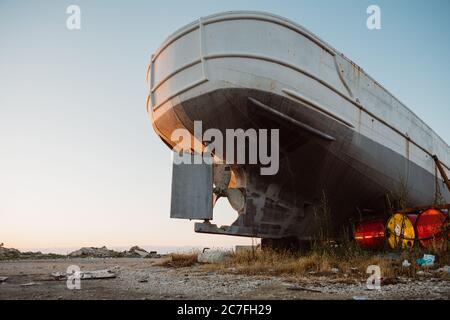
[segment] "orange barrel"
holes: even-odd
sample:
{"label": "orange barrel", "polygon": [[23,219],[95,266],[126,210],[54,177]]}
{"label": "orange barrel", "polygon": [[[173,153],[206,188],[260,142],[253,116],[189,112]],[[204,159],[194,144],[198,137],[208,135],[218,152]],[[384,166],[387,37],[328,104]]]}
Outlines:
{"label": "orange barrel", "polygon": [[360,247],[364,249],[380,249],[384,247],[385,240],[384,223],[385,225],[384,219],[361,222],[355,226],[354,238]]}
{"label": "orange barrel", "polygon": [[416,236],[414,227],[417,215],[410,214],[408,215],[400,213],[395,213],[388,219],[387,223],[386,228],[388,232],[387,239],[388,245],[393,249],[404,248],[413,248]]}
{"label": "orange barrel", "polygon": [[445,235],[444,230],[445,226],[448,221],[448,216],[439,210],[433,209],[429,209],[422,212],[418,217],[416,221],[416,229],[417,237],[423,247],[430,247],[433,243],[440,244],[444,243]]}

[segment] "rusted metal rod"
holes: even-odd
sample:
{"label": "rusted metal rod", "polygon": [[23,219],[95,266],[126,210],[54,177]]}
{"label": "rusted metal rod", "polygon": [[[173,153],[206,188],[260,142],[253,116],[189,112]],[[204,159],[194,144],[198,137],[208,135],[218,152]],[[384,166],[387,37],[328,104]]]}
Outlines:
{"label": "rusted metal rod", "polygon": [[438,155],[433,155],[433,158],[442,177],[449,191],[450,191],[450,180],[449,180],[443,167],[437,156]]}
{"label": "rusted metal rod", "polygon": [[435,205],[429,206],[431,205],[404,209],[402,210],[395,211],[395,212],[407,214],[409,213],[413,213],[426,210],[429,209],[434,209],[439,210],[446,209],[450,210],[450,204],[444,204],[440,205]]}

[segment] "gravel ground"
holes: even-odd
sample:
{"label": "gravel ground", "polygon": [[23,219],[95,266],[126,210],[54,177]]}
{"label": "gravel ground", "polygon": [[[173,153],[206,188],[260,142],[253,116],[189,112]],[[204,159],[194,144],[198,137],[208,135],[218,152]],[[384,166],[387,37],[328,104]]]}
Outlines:
{"label": "gravel ground", "polygon": [[[206,272],[201,266],[173,269],[154,265],[159,259],[119,258],[77,259],[6,261],[0,262],[0,277],[9,277],[6,281],[0,284],[0,299],[445,299],[450,300],[450,281],[426,276],[416,280],[401,278],[397,284],[383,285],[381,290],[368,290],[363,282],[348,278],[311,276],[299,279],[292,279],[280,277],[252,276]],[[111,269],[117,274],[117,278],[97,280],[81,280],[81,290],[68,290],[65,280],[54,280],[49,274],[56,272],[64,273],[70,264],[80,266],[81,270],[92,270]],[[28,283],[33,283],[28,286],[21,286]]]}

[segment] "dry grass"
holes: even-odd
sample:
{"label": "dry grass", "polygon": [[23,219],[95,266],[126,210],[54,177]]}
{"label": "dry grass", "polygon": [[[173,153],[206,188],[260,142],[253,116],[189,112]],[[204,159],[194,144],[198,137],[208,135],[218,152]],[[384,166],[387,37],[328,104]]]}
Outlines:
{"label": "dry grass", "polygon": [[[416,263],[416,259],[422,257],[427,251],[422,249],[400,252],[396,259],[391,259],[385,253],[379,254],[358,250],[353,245],[349,248],[337,247],[328,247],[322,248],[316,247],[306,253],[293,252],[289,251],[261,250],[235,252],[231,254],[230,258],[221,263],[201,265],[201,269],[205,271],[213,271],[223,273],[231,273],[253,276],[286,276],[292,278],[315,277],[326,276],[332,279],[341,280],[357,279],[366,280],[368,276],[366,272],[368,266],[374,265],[379,266],[384,279],[393,279],[399,276],[405,276],[411,278],[418,278],[417,271],[421,270],[425,272],[449,264],[450,256],[446,254],[436,256],[436,264],[431,268],[420,267]],[[175,253],[155,265],[173,268],[191,267],[198,263],[197,257],[199,252],[192,252],[188,253]],[[402,267],[402,261],[407,260],[411,263],[411,267]],[[450,279],[448,274],[443,273],[434,275]],[[339,269],[337,273],[333,272],[333,268]]]}
{"label": "dry grass", "polygon": [[[288,276],[292,277],[317,276],[329,276],[339,278],[345,277],[361,279],[367,279],[368,276],[366,272],[368,266],[372,265],[376,265],[380,267],[382,273],[382,277],[386,279],[394,278],[398,276],[404,276],[416,278],[418,270],[422,270],[427,271],[427,269],[416,265],[415,260],[422,256],[422,252],[404,252],[400,254],[400,259],[394,260],[385,255],[378,255],[369,252],[355,251],[350,251],[343,253],[342,249],[330,250],[329,248],[322,250],[315,249],[305,254],[267,250],[260,250],[253,252],[245,252],[233,253],[230,259],[223,263],[204,266],[209,270],[213,270],[226,273],[231,271],[238,274],[268,276]],[[443,266],[448,259],[448,255],[445,257],[438,257],[435,269],[438,265]],[[403,260],[408,260],[412,265],[407,268],[402,266]],[[333,268],[338,268],[338,274],[332,271]]]}
{"label": "dry grass", "polygon": [[187,253],[173,253],[169,255],[170,256],[166,258],[160,262],[155,265],[174,268],[190,267],[198,263],[197,256],[198,258],[198,252],[191,252]]}
{"label": "dry grass", "polygon": [[339,269],[339,273],[356,274],[361,273],[365,273],[367,266],[374,264],[380,265],[381,269],[389,270],[391,269],[387,260],[384,260],[374,257],[369,258],[365,256],[355,257],[348,259],[338,255],[327,252],[322,252],[312,251],[306,255],[302,255],[288,251],[284,252],[269,250],[259,250],[255,252],[245,252],[233,253],[230,259],[222,264],[213,265],[213,268],[228,270],[232,269],[234,272],[249,275],[269,275],[273,276],[284,275],[298,276],[307,275],[333,275],[332,269],[335,268]]}

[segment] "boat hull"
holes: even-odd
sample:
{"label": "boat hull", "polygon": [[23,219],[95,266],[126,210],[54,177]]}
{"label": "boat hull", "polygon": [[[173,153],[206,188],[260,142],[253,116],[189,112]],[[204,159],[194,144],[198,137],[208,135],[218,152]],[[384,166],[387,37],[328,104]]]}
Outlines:
{"label": "boat hull", "polygon": [[208,17],[188,26],[171,36],[153,57],[149,69],[150,93],[147,106],[155,131],[170,148],[175,147],[171,135],[175,129],[185,128],[194,134],[194,121],[202,121],[203,131],[214,127],[224,133],[228,129],[280,129],[280,169],[275,176],[260,175],[260,165],[234,165],[233,170],[240,178],[245,194],[245,206],[233,224],[223,229],[209,223],[196,224],[196,232],[214,233],[269,238],[282,238],[313,239],[325,231],[330,237],[337,234],[350,222],[366,212],[381,213],[386,211],[386,197],[407,190],[408,205],[414,206],[430,204],[436,200],[437,190],[441,193],[443,200],[450,201],[450,194],[442,185],[431,156],[437,154],[448,170],[449,148],[432,130],[361,70],[319,39],[295,24],[275,16],[256,13],[227,13]]}

